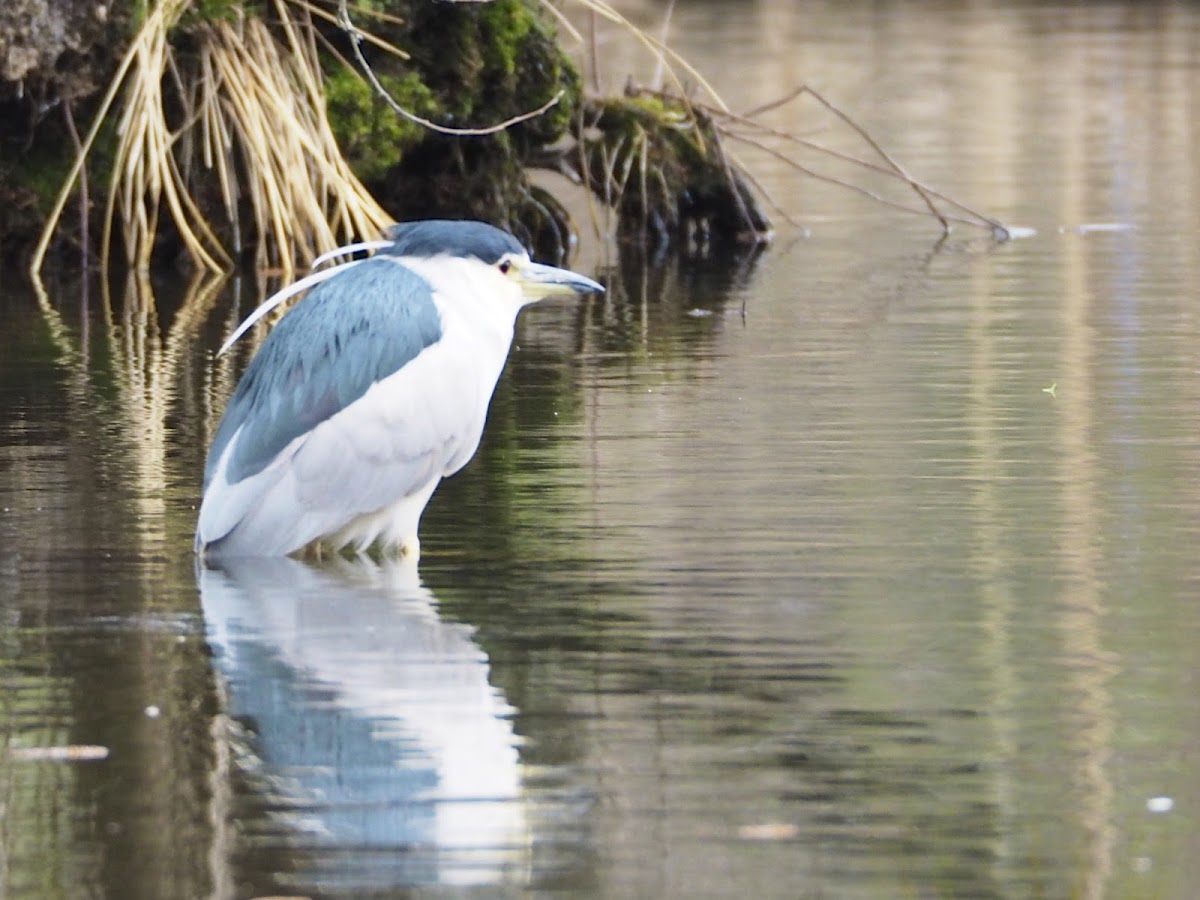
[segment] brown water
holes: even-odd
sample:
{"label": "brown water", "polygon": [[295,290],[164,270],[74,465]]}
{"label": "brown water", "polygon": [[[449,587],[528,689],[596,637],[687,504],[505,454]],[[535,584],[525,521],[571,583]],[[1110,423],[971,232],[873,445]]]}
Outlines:
{"label": "brown water", "polygon": [[[805,180],[775,160],[743,150],[773,198],[812,232],[782,226],[777,244],[758,258],[611,259],[597,270],[611,292],[592,304],[548,304],[525,313],[479,457],[438,493],[425,520],[421,568],[268,562],[197,574],[190,549],[202,462],[212,423],[245,358],[212,365],[211,352],[260,293],[256,285],[119,284],[110,298],[65,279],[40,300],[7,277],[0,292],[0,756],[0,897],[492,896],[556,890],[603,897],[1193,897],[1200,877],[1200,560],[1200,247],[1196,107],[1200,13],[1193,5],[683,3],[677,9],[672,41],[742,110],[810,81],[854,114],[917,175],[977,208],[1038,233],[1000,246],[965,228],[940,245],[930,223]],[[773,124],[849,146],[816,106],[800,102],[772,113]],[[654,67],[607,38],[601,44],[610,81]],[[104,759],[43,759],[62,747],[105,747]],[[580,266],[606,256],[593,241]]]}

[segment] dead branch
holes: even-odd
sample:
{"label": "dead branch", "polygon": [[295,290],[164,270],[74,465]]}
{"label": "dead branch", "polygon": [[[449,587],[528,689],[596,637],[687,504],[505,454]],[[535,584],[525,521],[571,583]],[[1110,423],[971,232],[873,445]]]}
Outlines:
{"label": "dead branch", "polygon": [[[932,215],[947,233],[952,223],[987,228],[1000,239],[1009,239],[1010,231],[1004,224],[917,180],[855,119],[819,92],[807,85],[801,85],[781,97],[739,115],[724,108],[693,104],[695,113],[711,120],[718,136],[735,140],[764,152],[808,177],[851,190],[883,205],[912,214]],[[811,140],[763,124],[756,118],[807,95],[812,98],[858,136],[883,162],[879,163],[831,148]],[[924,209],[917,209],[884,197],[874,191],[841,178],[817,171],[770,145],[762,138],[771,138],[899,180],[921,198]],[[663,92],[645,89],[640,92],[664,100],[677,98]],[[939,203],[957,210],[965,215],[955,215],[939,207]],[[739,167],[739,174],[746,175],[744,167]]]}

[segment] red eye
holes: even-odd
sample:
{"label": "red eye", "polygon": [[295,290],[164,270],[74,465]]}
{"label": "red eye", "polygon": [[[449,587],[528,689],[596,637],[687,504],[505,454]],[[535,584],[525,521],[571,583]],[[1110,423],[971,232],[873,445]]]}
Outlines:
{"label": "red eye", "polygon": [[509,260],[505,259],[499,263],[498,268],[501,273],[507,275],[511,270],[514,264]]}

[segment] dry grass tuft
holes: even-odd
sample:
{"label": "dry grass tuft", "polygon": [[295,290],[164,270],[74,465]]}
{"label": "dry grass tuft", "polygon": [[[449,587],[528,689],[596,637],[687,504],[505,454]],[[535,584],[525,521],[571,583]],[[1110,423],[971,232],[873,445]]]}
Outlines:
{"label": "dry grass tuft", "polygon": [[[187,252],[199,267],[213,271],[228,268],[251,224],[258,239],[256,264],[291,277],[295,264],[359,236],[372,236],[393,221],[353,174],[337,146],[327,116],[312,19],[313,6],[303,0],[274,0],[276,24],[272,29],[256,18],[208,23],[194,29],[199,48],[195,71],[181,72],[168,38],[192,0],[157,0],[118,69],[45,228],[31,267],[36,276],[101,126],[119,100],[118,139],[105,217],[103,259],[109,259],[114,232],[119,231],[131,266],[147,268],[165,209]],[[195,198],[203,185],[215,181],[235,247],[224,247]]]}

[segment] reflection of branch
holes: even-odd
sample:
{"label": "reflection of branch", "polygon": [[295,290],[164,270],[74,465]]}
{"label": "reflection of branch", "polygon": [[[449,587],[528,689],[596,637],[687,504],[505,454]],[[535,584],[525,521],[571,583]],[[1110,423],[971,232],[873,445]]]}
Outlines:
{"label": "reflection of branch", "polygon": [[560,101],[566,91],[560,90],[551,99],[534,110],[518,115],[492,126],[477,128],[456,128],[440,125],[408,111],[395,100],[383,85],[363,54],[360,44],[364,36],[351,21],[347,7],[347,0],[339,0],[338,23],[349,38],[355,57],[374,90],[397,114],[414,123],[439,133],[456,136],[484,136],[504,131],[517,124],[542,115]]}
{"label": "reflection of branch", "polygon": [[[103,412],[105,420],[117,420],[128,441],[130,461],[137,471],[130,482],[139,486],[133,499],[145,522],[162,520],[164,525],[138,528],[139,539],[152,545],[165,542],[166,487],[168,419],[177,400],[183,367],[198,330],[211,311],[225,281],[224,276],[197,272],[189,284],[185,296],[164,334],[160,329],[158,310],[151,283],[144,271],[128,270],[124,296],[113,303],[109,278],[101,279],[104,302],[99,306],[105,322],[103,331],[112,378],[116,386],[115,400]],[[56,350],[57,363],[70,377],[72,403],[82,410],[97,401],[88,383],[93,374],[85,337],[80,337],[66,324],[40,279],[34,278],[33,286],[46,328]]]}
{"label": "reflection of branch", "polygon": [[76,347],[69,330],[61,315],[50,299],[43,281],[37,276],[30,280],[49,335],[57,353],[57,363],[65,369],[70,370],[78,368],[83,357],[80,348]]}
{"label": "reflection of branch", "polygon": [[139,539],[149,545],[165,545],[167,540],[167,424],[173,405],[177,402],[181,366],[197,330],[213,306],[226,279],[221,275],[197,273],[188,285],[186,295],[164,334],[160,329],[157,304],[152,285],[145,273],[130,269],[125,286],[125,295],[120,305],[121,319],[107,328],[119,407],[117,411],[124,423],[126,433],[135,437],[130,454],[139,490],[134,499],[144,520],[161,524],[139,529]]}

